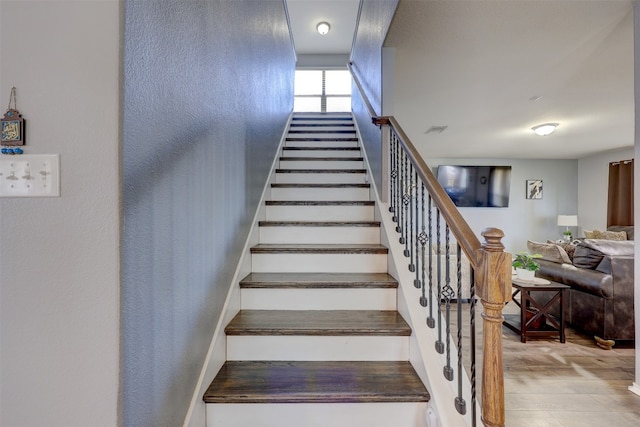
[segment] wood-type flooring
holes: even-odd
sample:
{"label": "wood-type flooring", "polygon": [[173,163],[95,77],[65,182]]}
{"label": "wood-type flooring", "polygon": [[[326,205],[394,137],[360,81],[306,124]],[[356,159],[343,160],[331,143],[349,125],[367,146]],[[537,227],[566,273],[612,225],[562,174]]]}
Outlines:
{"label": "wood-type flooring", "polygon": [[[506,423],[507,427],[640,427],[640,397],[627,389],[634,382],[635,350],[632,344],[618,344],[611,350],[604,350],[595,345],[593,338],[571,328],[566,327],[566,343],[562,344],[557,338],[528,338],[526,343],[521,343],[519,335],[503,326],[503,335]],[[517,313],[517,307],[511,303],[505,307],[505,313]],[[480,319],[481,306],[477,306],[476,319]],[[478,347],[482,342],[481,326],[478,337]],[[463,310],[468,311],[468,304]]]}

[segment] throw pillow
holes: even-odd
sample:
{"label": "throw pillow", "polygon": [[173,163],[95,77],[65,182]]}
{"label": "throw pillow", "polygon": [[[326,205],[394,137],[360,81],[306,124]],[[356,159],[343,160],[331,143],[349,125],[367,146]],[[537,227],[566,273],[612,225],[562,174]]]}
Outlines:
{"label": "throw pillow", "polygon": [[594,237],[591,238],[596,239],[611,240],[618,241],[623,241],[627,240],[627,235],[625,231],[607,231],[593,230]]}
{"label": "throw pillow", "polygon": [[594,239],[594,232],[590,230],[583,230],[586,239]]}
{"label": "throw pillow", "polygon": [[578,245],[575,252],[573,260],[573,265],[579,268],[588,269],[595,269],[599,265],[602,260],[604,256],[602,252],[583,243]]}
{"label": "throw pillow", "polygon": [[571,261],[571,264],[574,256],[576,245],[574,242],[570,243],[566,242],[561,242],[547,241],[547,243],[551,244],[555,244],[559,246],[560,248],[564,249],[568,257]]}
{"label": "throw pillow", "polygon": [[608,227],[607,226],[607,231],[625,231],[627,235],[627,240],[634,240],[634,225],[628,226],[613,225]]}
{"label": "throw pillow", "polygon": [[566,263],[571,264],[572,262],[565,250],[561,247],[554,243],[545,243],[530,241],[528,241],[527,244],[528,251],[533,254],[541,254],[543,259],[556,263]]}

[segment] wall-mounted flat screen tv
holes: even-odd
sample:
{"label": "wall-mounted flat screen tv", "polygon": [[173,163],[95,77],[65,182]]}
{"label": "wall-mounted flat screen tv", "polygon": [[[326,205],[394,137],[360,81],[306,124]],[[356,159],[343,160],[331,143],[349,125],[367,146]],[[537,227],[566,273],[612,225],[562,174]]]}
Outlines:
{"label": "wall-mounted flat screen tv", "polygon": [[440,165],[437,169],[437,179],[457,207],[508,207],[509,201],[511,166],[471,166],[449,165]]}

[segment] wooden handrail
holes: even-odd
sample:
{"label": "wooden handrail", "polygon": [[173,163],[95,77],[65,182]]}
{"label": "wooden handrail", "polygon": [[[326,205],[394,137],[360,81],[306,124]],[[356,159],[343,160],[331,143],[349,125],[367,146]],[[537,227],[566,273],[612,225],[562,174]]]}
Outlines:
{"label": "wooden handrail", "polygon": [[375,111],[368,99],[364,90],[352,66],[352,63],[348,63],[347,66],[356,85],[361,95],[366,108],[369,115],[371,117],[372,123],[378,126],[389,125],[388,117],[383,116],[379,116]]}
{"label": "wooden handrail", "polygon": [[373,124],[380,126],[387,125],[393,128],[414,165],[418,174],[447,223],[474,269],[477,267],[476,256],[476,250],[481,247],[481,243],[462,216],[448,195],[439,183],[433,173],[394,117],[390,116],[378,116],[369,101],[357,76],[350,62],[348,68],[357,87]]}
{"label": "wooden handrail", "polygon": [[486,228],[481,232],[484,239],[482,245],[451,199],[394,117],[377,115],[370,103],[351,64],[347,64],[373,124],[380,126],[388,126],[403,150],[443,218],[456,239],[458,244],[467,257],[475,273],[476,295],[480,298],[483,308],[482,318],[483,322],[482,411],[482,422],[487,426],[504,427],[504,380],[502,358],[502,326],[503,318],[502,311],[505,303],[511,299],[511,255],[507,253],[501,241],[504,236],[503,232],[496,228]]}
{"label": "wooden handrail", "polygon": [[418,174],[445,220],[474,269],[478,266],[476,259],[476,251],[481,247],[481,243],[466,221],[464,219],[455,205],[415,147],[404,132],[394,117],[387,117],[389,124],[393,128],[408,156],[414,165]]}

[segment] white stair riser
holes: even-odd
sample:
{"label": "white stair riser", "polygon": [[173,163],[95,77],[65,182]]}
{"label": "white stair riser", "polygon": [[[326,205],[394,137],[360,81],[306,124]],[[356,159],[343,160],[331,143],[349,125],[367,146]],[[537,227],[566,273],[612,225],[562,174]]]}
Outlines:
{"label": "white stair riser", "polygon": [[369,188],[365,187],[328,188],[304,188],[289,187],[287,188],[271,188],[271,199],[285,201],[369,201]]}
{"label": "white stair riser", "polygon": [[326,150],[284,150],[282,154],[285,157],[357,157],[361,155],[361,150],[334,150],[328,149]]}
{"label": "white stair riser", "polygon": [[241,292],[241,308],[245,310],[346,310],[377,310],[388,311],[397,309],[397,299],[396,288],[339,288],[335,289],[327,288],[298,289],[294,288],[271,289],[259,288],[243,288]]}
{"label": "white stair riser", "polygon": [[387,272],[387,254],[298,254],[294,253],[274,254],[257,253],[252,255],[252,272],[268,272],[273,273],[282,272],[286,272],[346,273],[350,272],[359,273],[382,273]]}
{"label": "white stair riser", "polygon": [[374,210],[373,206],[348,205],[344,206],[323,206],[310,205],[306,206],[266,206],[266,220],[271,221],[300,221],[304,220],[309,221],[370,221],[374,220]]}
{"label": "white stair riser", "polygon": [[388,427],[392,426],[413,427],[424,427],[427,408],[427,402],[386,402],[384,403],[301,403],[283,404],[208,404],[206,410],[207,427],[328,427]]}
{"label": "white stair riser", "polygon": [[288,133],[286,138],[299,138],[322,139],[333,139],[356,138],[356,133],[351,129],[343,129],[343,131],[350,131],[345,133],[337,132],[333,132],[330,130],[322,129],[322,132],[315,132],[319,130],[319,129],[309,131],[301,133],[297,133],[297,131],[300,131],[304,129],[295,129],[296,133]]}
{"label": "white stair riser", "polygon": [[[279,167],[283,169],[305,169],[309,170],[328,169],[364,169],[363,161],[353,160],[341,160],[337,161],[333,160],[280,160]],[[330,156],[334,158],[338,156]],[[355,154],[353,157],[357,157]]]}
{"label": "white stair riser", "polygon": [[347,243],[380,244],[380,231],[379,227],[365,226],[354,227],[342,226],[327,226],[323,227],[299,226],[262,226],[260,229],[260,243],[305,243],[314,244]]}
{"label": "white stair riser", "polygon": [[276,173],[275,183],[308,184],[335,184],[358,183],[356,184],[366,183],[366,173],[322,173],[318,172],[312,173],[295,173]]}
{"label": "white stair riser", "polygon": [[299,119],[291,122],[292,126],[291,125],[290,129],[295,130],[307,127],[312,128],[318,130],[323,130],[326,128],[331,128],[333,127],[337,128],[346,129],[353,128],[354,126],[353,120],[324,120],[322,121],[306,119]]}
{"label": "white stair riser", "polygon": [[227,336],[227,360],[263,360],[318,361],[404,361],[409,359],[409,337],[403,336],[272,336],[246,336]]}
{"label": "white stair riser", "polygon": [[357,147],[359,142],[355,141],[343,141],[329,140],[307,141],[291,141],[287,140],[285,143],[285,147],[321,147],[325,148],[348,147]]}

